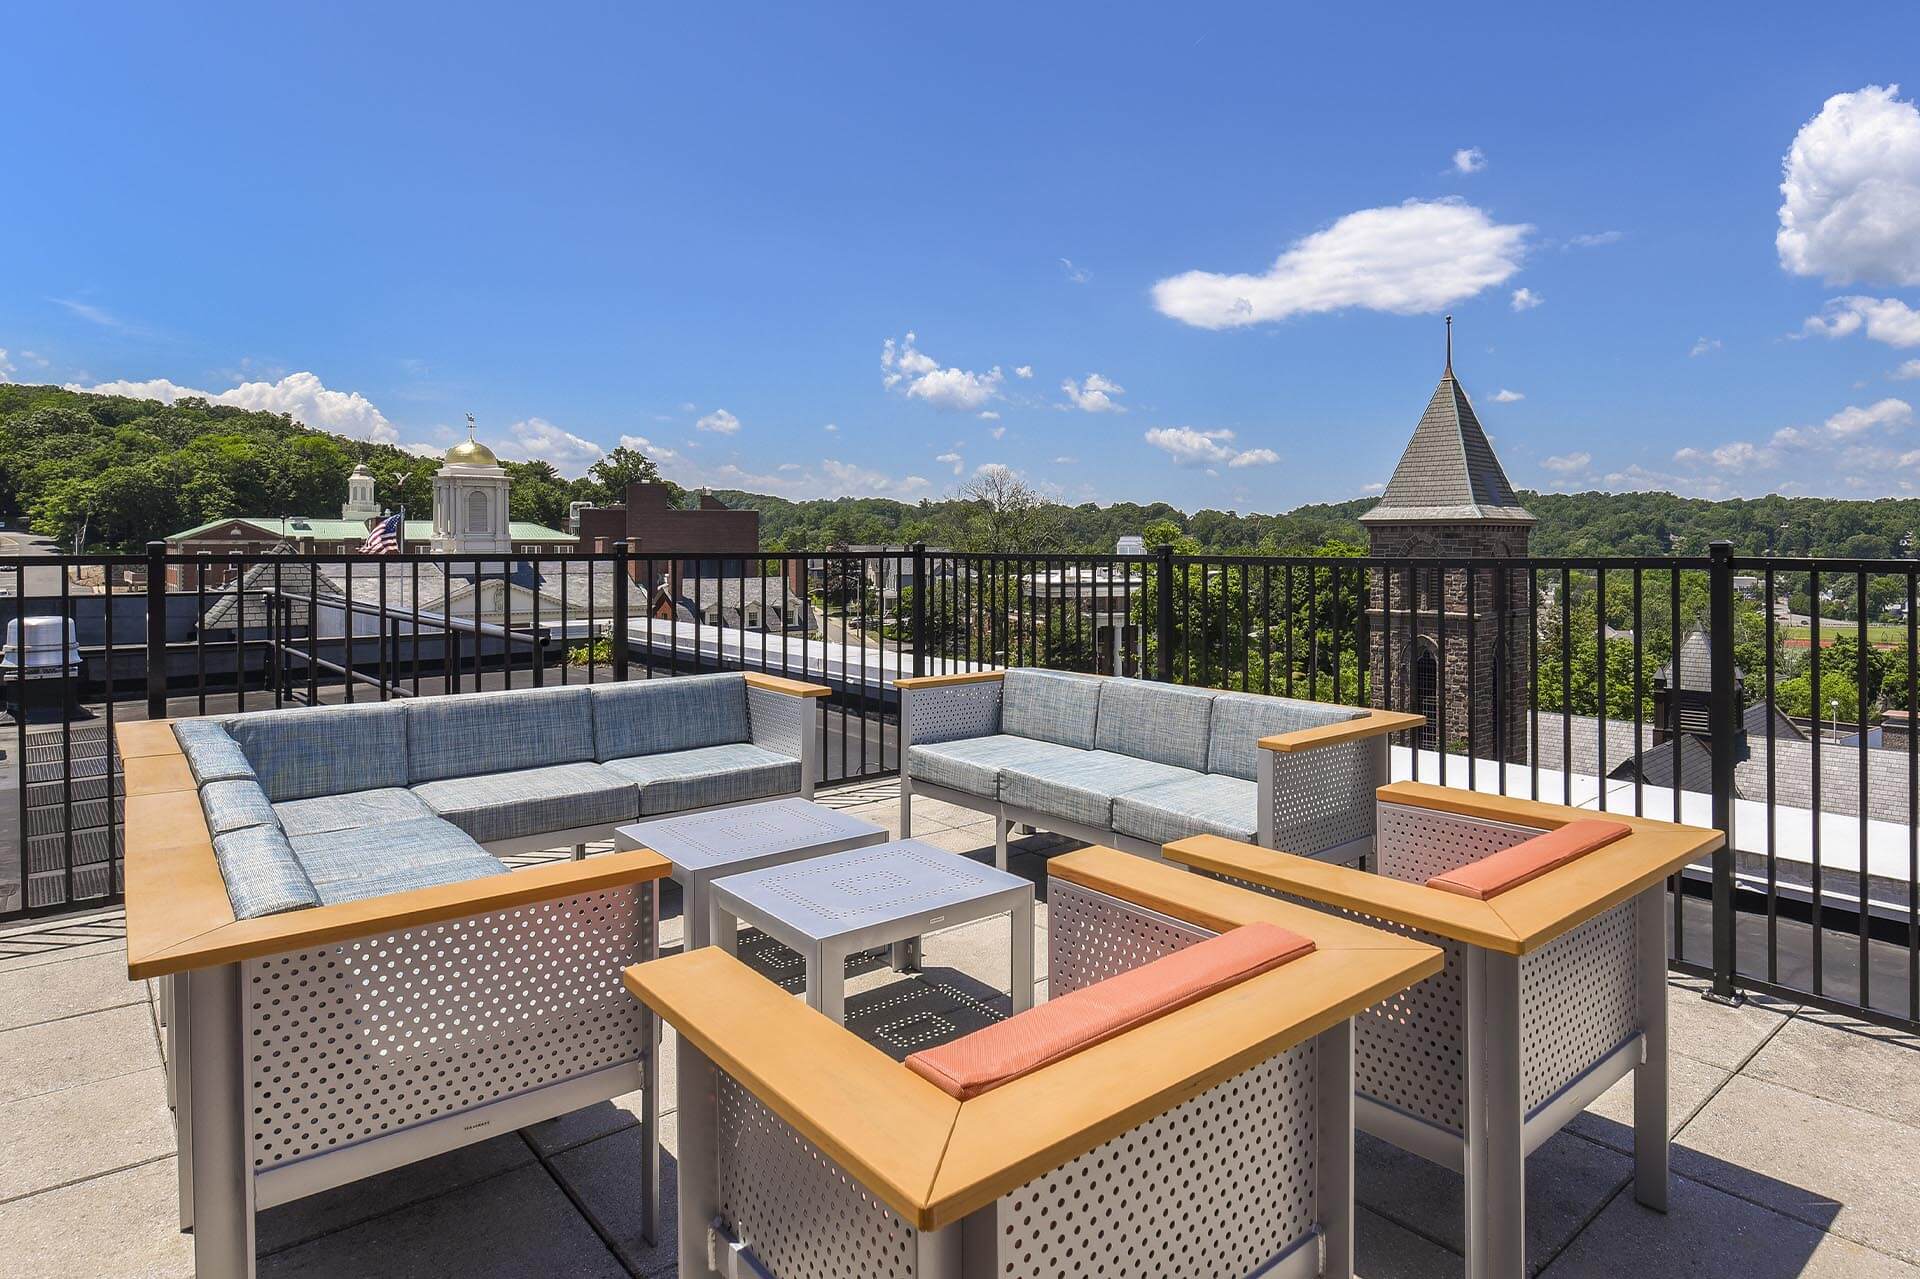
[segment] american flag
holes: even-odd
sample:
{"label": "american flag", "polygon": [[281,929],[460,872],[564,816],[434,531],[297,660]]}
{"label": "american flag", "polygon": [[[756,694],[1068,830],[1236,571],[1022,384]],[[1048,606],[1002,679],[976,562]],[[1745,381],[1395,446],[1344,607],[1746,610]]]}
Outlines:
{"label": "american flag", "polygon": [[403,513],[395,513],[384,518],[373,528],[359,549],[360,554],[399,554],[404,518]]}

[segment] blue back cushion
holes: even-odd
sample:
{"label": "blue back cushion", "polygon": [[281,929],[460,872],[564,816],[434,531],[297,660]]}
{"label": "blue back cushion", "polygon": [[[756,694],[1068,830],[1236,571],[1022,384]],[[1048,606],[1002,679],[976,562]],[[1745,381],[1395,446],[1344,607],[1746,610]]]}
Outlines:
{"label": "blue back cushion", "polygon": [[1008,670],[1003,677],[1002,732],[1081,749],[1094,749],[1101,682],[1094,677],[1063,672],[1021,668]]}
{"label": "blue back cushion", "polygon": [[408,765],[403,780],[378,785],[404,785],[450,777],[478,775],[592,760],[594,747],[593,707],[585,686],[433,697],[405,703]]}
{"label": "blue back cushion", "polygon": [[201,718],[184,720],[174,724],[173,729],[197,784],[201,786],[220,781],[253,780],[255,773],[243,750],[225,728],[220,720]]}
{"label": "blue back cushion", "polygon": [[590,691],[594,706],[594,750],[599,761],[747,742],[749,735],[745,677],[737,672],[592,685]]}
{"label": "blue back cushion", "polygon": [[216,836],[213,841],[215,855],[236,919],[247,919],[318,906],[321,900],[279,826],[251,826]]}
{"label": "blue back cushion", "polygon": [[331,706],[248,713],[227,719],[227,730],[244,751],[269,799],[275,803],[321,795],[407,785],[407,726],[402,703],[390,702],[350,706]]}
{"label": "blue back cushion", "polygon": [[1262,737],[1361,718],[1368,712],[1360,708],[1251,694],[1221,693],[1214,699],[1207,772],[1257,781],[1258,742]]}
{"label": "blue back cushion", "polygon": [[1096,737],[1097,749],[1194,770],[1206,770],[1213,691],[1132,679],[1112,679],[1101,682]]}

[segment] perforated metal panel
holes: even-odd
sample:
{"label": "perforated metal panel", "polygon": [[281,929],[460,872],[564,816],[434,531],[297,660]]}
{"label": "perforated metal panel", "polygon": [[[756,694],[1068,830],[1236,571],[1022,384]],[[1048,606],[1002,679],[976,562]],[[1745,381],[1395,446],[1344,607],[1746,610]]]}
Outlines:
{"label": "perforated metal panel", "polygon": [[1634,902],[1630,901],[1589,920],[1522,959],[1520,967],[1523,1052],[1523,1109],[1530,1113],[1640,1030],[1636,969],[1637,927]]}
{"label": "perforated metal panel", "polygon": [[1374,743],[1364,741],[1291,753],[1270,752],[1274,771],[1273,802],[1274,848],[1307,856],[1374,835],[1375,788],[1386,779],[1374,777]]}
{"label": "perforated metal panel", "polygon": [[1382,803],[1378,805],[1377,865],[1380,873],[1394,879],[1425,884],[1427,880],[1530,839],[1543,832],[1533,829],[1406,805]]}
{"label": "perforated metal panel", "polygon": [[801,756],[806,725],[806,699],[761,688],[748,686],[747,698],[750,740],[758,746],[797,757]]}
{"label": "perforated metal panel", "polygon": [[1057,995],[1091,985],[1194,944],[1215,934],[1165,915],[1061,879],[1051,880],[1048,897],[1049,994]]}
{"label": "perforated metal panel", "polygon": [[1315,1048],[1310,1042],[1269,1060],[1005,1195],[996,1206],[994,1274],[1015,1279],[1062,1279],[1092,1276],[1247,1276],[1311,1233],[1317,1220],[1316,1181]]}
{"label": "perforated metal panel", "polygon": [[916,1231],[730,1077],[719,1075],[716,1103],[719,1212],[730,1231],[777,1279],[911,1279],[916,1273]]}
{"label": "perforated metal panel", "polygon": [[280,1165],[643,1057],[642,1007],[621,986],[621,969],[652,952],[652,885],[632,885],[245,962],[243,969],[243,1009],[252,1161],[256,1170]]}
{"label": "perforated metal panel", "polygon": [[1000,732],[1002,685],[997,679],[972,684],[944,685],[912,690],[906,699],[909,743],[915,746],[994,734]]}

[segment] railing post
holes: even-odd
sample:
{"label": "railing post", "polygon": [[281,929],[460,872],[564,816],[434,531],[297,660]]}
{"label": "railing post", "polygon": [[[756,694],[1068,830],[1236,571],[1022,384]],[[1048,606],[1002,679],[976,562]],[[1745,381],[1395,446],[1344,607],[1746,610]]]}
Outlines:
{"label": "railing post", "polygon": [[147,716],[151,720],[166,718],[167,711],[165,542],[156,540],[147,543],[147,602],[146,661]]}
{"label": "railing post", "polygon": [[624,681],[628,679],[629,655],[629,593],[631,560],[628,541],[622,539],[613,543],[614,561],[611,632],[613,680]]}
{"label": "railing post", "polygon": [[927,620],[927,549],[924,541],[912,544],[912,564],[913,592],[911,624],[913,638],[912,661],[912,676],[919,677],[925,676],[927,650],[925,633]]}
{"label": "railing post", "polygon": [[[1735,632],[1732,544],[1722,539],[1710,545],[1710,713],[1713,825],[1725,835],[1725,844],[1712,857],[1712,984],[1710,997],[1720,1002],[1738,1002],[1740,997],[1734,986],[1736,955],[1734,905],[1734,784],[1740,717],[1736,688],[1734,649]],[[1815,915],[1815,945],[1819,945],[1819,920]]]}
{"label": "railing post", "polygon": [[1162,682],[1172,682],[1174,669],[1172,636],[1174,611],[1173,598],[1173,547],[1169,544],[1161,544],[1155,548],[1156,564],[1156,613],[1155,626],[1156,648],[1156,678]]}

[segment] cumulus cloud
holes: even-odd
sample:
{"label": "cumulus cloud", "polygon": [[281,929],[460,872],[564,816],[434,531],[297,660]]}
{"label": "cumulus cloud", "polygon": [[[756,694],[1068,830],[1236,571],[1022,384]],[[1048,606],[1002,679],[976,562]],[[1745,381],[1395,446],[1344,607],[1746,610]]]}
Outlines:
{"label": "cumulus cloud", "polygon": [[10,381],[15,367],[9,360],[8,351],[4,348],[0,348],[0,382]]}
{"label": "cumulus cloud", "polygon": [[1737,440],[1709,448],[1684,447],[1673,458],[1686,470],[1671,487],[1705,496],[1753,495],[1768,491],[1784,493],[1840,485],[1852,490],[1908,491],[1920,476],[1920,448],[1914,448],[1910,439],[1915,423],[1913,407],[1905,400],[1889,397],[1868,405],[1847,405],[1818,424],[1783,426],[1763,441]]}
{"label": "cumulus cloud", "polygon": [[1585,471],[1592,462],[1592,455],[1584,451],[1577,451],[1566,454],[1546,457],[1541,463],[1542,468],[1555,474],[1565,476]]}
{"label": "cumulus cloud", "polygon": [[1920,379],[1920,359],[1913,359],[1904,362],[1889,374],[1890,380],[1909,380]]}
{"label": "cumulus cloud", "polygon": [[677,460],[681,456],[669,447],[658,444],[643,436],[623,434],[618,440],[621,445],[641,452],[658,465]]}
{"label": "cumulus cloud", "polygon": [[1152,291],[1156,307],[1164,314],[1199,328],[1221,329],[1355,307],[1398,314],[1428,313],[1506,282],[1519,268],[1531,226],[1496,223],[1479,209],[1458,200],[1410,201],[1404,204],[1356,211],[1290,245],[1264,274],[1225,274],[1195,270],[1158,281]]}
{"label": "cumulus cloud", "polygon": [[1495,403],[1511,403],[1524,400],[1525,394],[1502,387],[1492,398]]}
{"label": "cumulus cloud", "polygon": [[1178,464],[1208,466],[1224,465],[1233,468],[1266,465],[1279,462],[1279,455],[1267,447],[1243,450],[1234,446],[1235,432],[1224,429],[1201,431],[1189,426],[1149,429],[1144,436],[1147,443],[1165,452]]}
{"label": "cumulus cloud", "polygon": [[213,392],[187,387],[163,378],[141,381],[119,380],[87,386],[69,384],[67,389],[161,401],[170,404],[181,398],[195,398],[251,410],[286,414],[312,428],[377,443],[398,444],[400,435],[391,422],[361,393],[329,390],[313,372],[295,372],[273,382],[259,381],[245,382],[225,391]]}
{"label": "cumulus cloud", "polygon": [[996,440],[1002,439],[1006,433],[1006,427],[1002,426],[994,426],[989,429],[989,436]]}
{"label": "cumulus cloud", "polygon": [[741,423],[736,416],[723,408],[717,408],[712,412],[700,417],[695,424],[697,430],[724,435],[732,435],[740,431]]}
{"label": "cumulus cloud", "polygon": [[1849,406],[1826,420],[1825,427],[1828,432],[1837,437],[1851,437],[1874,427],[1904,424],[1912,420],[1912,408],[1906,401],[1890,397],[1866,407]]}
{"label": "cumulus cloud", "polygon": [[[565,430],[542,418],[533,417],[510,424],[505,439],[489,441],[498,455],[509,460],[524,461],[547,461],[566,478],[577,478],[604,455],[604,450],[593,442]],[[648,448],[648,454],[658,462],[660,454]]]}
{"label": "cumulus cloud", "polygon": [[891,337],[884,341],[881,359],[883,386],[943,409],[973,411],[1000,395],[1003,375],[998,365],[983,373],[943,366],[916,347],[916,334],[910,331],[898,344]]}
{"label": "cumulus cloud", "polygon": [[1529,288],[1523,287],[1512,292],[1510,301],[1511,309],[1516,312],[1520,312],[1532,309],[1542,304],[1544,299]]}
{"label": "cumulus cloud", "polygon": [[682,459],[670,467],[663,462],[661,467],[667,476],[683,486],[734,489],[785,497],[794,500],[846,497],[888,497],[903,500],[915,499],[930,489],[930,481],[916,474],[898,476],[828,457],[815,464],[779,463],[764,471],[752,471],[734,462],[713,466],[699,466]]}
{"label": "cumulus cloud", "polygon": [[991,410],[979,412],[978,416],[981,420],[990,421],[996,421],[1000,420],[1001,416],[999,412]]}
{"label": "cumulus cloud", "polygon": [[1898,98],[1898,85],[1869,85],[1857,91],[1834,95],[1798,132],[1784,161],[1776,248],[1783,268],[1797,275],[1820,277],[1829,283],[1884,281],[1902,285],[1920,284],[1920,109]]}
{"label": "cumulus cloud", "polygon": [[837,434],[839,430],[838,424],[832,423],[827,423],[822,428],[825,433],[833,434]]}
{"label": "cumulus cloud", "polygon": [[1809,317],[1804,323],[1802,332],[1836,339],[1863,332],[1869,339],[1897,347],[1920,346],[1920,312],[1897,299],[1849,296],[1832,299],[1819,315]]}
{"label": "cumulus cloud", "polygon": [[1723,345],[1720,339],[1703,336],[1697,339],[1688,352],[1690,358],[1696,358],[1721,350]]}
{"label": "cumulus cloud", "polygon": [[964,460],[961,454],[953,450],[936,456],[935,461],[951,467],[953,474],[957,476],[963,473],[964,465]]}
{"label": "cumulus cloud", "polygon": [[1016,377],[1024,380],[1031,379],[1034,375],[1034,371],[1032,365],[1023,365],[1015,367],[1014,372]]}
{"label": "cumulus cloud", "polygon": [[1486,158],[1484,153],[1479,147],[1469,147],[1456,150],[1452,157],[1452,166],[1455,171],[1463,175],[1476,173],[1486,168]]}
{"label": "cumulus cloud", "polygon": [[1125,412],[1125,408],[1114,398],[1124,393],[1124,388],[1097,373],[1090,373],[1080,382],[1070,378],[1063,380],[1061,387],[1072,407],[1089,413]]}

